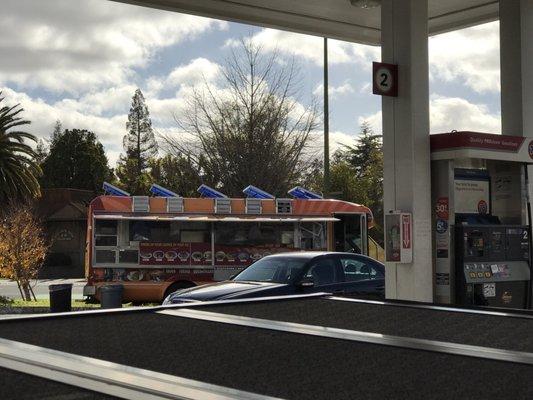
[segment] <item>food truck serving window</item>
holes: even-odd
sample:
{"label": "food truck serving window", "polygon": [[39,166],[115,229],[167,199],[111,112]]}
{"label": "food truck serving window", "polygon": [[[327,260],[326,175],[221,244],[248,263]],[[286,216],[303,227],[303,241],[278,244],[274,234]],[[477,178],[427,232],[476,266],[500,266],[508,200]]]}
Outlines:
{"label": "food truck serving window", "polygon": [[159,221],[131,220],[129,223],[129,241],[136,241],[161,242],[210,242],[210,227],[208,223],[202,222],[185,222]]}
{"label": "food truck serving window", "polygon": [[96,220],[95,227],[95,246],[117,246],[117,233],[118,232],[117,225],[117,221],[109,220]]}
{"label": "food truck serving window", "polygon": [[244,222],[242,223],[220,223],[215,225],[215,244],[231,246],[258,246],[256,245],[269,246],[294,247],[294,223],[267,223],[263,222],[257,223]]}

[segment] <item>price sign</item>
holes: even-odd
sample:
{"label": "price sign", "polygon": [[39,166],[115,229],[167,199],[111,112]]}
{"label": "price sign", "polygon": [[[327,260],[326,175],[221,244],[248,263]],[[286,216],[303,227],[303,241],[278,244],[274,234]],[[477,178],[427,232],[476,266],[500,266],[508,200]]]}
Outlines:
{"label": "price sign", "polygon": [[394,64],[390,64],[384,63],[373,62],[373,94],[386,96],[398,97],[398,66]]}

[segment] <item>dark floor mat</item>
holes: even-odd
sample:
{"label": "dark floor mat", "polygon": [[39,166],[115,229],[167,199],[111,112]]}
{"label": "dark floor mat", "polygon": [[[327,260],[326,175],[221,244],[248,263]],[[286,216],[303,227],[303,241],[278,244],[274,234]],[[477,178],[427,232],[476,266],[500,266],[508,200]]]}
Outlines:
{"label": "dark floor mat", "polygon": [[372,332],[383,334],[452,342],[521,351],[533,352],[533,319],[517,318],[432,310],[408,307],[337,301],[320,298],[316,299],[291,300],[201,307],[197,309],[208,311],[259,318]]}
{"label": "dark floor mat", "polygon": [[24,342],[111,361],[247,391],[291,399],[442,399],[475,398],[492,399],[533,397],[533,367],[524,365],[345,341],[207,322],[149,313],[125,314],[76,318],[0,323],[0,337]]}

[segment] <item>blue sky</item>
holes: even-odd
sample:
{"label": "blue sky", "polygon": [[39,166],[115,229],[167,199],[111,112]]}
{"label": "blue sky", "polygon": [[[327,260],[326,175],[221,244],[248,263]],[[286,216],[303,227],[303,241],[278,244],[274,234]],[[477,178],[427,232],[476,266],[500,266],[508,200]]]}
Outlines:
{"label": "blue sky", "polygon": [[[302,82],[300,101],[304,106],[314,97],[322,103],[322,39],[310,36],[116,3],[105,0],[3,0],[0,18],[0,88],[9,103],[21,103],[25,110],[25,116],[32,121],[31,132],[42,138],[48,138],[56,120],[61,120],[65,128],[84,128],[93,130],[104,145],[112,165],[119,156],[131,97],[138,86],[144,91],[157,133],[181,135],[172,116],[184,111],[184,104],[193,87],[206,81],[218,88],[220,84],[220,70],[234,42],[244,37],[250,37],[263,47],[264,52],[278,51],[280,63],[294,56],[301,68]],[[500,133],[500,115],[498,22],[488,24],[429,38],[431,133],[458,129]],[[371,94],[370,77],[371,61],[379,60],[380,48],[330,40],[330,126],[333,150],[341,143],[353,143],[362,120],[368,120],[378,133],[381,129],[380,98]]]}

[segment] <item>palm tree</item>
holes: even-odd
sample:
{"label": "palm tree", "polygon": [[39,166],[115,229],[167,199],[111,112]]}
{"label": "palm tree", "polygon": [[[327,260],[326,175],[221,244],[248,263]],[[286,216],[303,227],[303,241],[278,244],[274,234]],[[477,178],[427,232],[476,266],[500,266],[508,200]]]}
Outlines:
{"label": "palm tree", "polygon": [[0,204],[4,204],[10,201],[20,200],[24,200],[36,197],[40,194],[40,188],[38,178],[41,173],[41,169],[35,160],[36,154],[32,147],[24,142],[27,140],[36,142],[36,137],[26,132],[20,131],[18,127],[30,124],[30,121],[24,120],[20,115],[23,110],[19,104],[11,107],[1,105],[4,98],[0,92]]}

